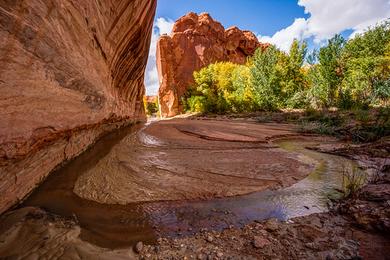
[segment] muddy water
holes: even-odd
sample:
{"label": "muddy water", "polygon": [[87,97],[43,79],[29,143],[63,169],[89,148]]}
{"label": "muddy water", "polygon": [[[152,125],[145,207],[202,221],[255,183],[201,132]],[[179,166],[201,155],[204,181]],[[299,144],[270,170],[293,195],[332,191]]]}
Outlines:
{"label": "muddy water", "polygon": [[145,146],[158,146],[160,141],[139,130],[144,126],[136,126],[113,133],[100,140],[94,147],[51,175],[21,206],[35,206],[43,208],[52,213],[77,219],[82,229],[81,238],[102,247],[114,248],[127,247],[138,241],[153,242],[159,236],[181,236],[196,232],[203,228],[214,229],[222,229],[231,225],[240,226],[254,220],[260,220],[273,217],[283,220],[314,213],[326,211],[329,197],[339,196],[333,188],[340,188],[343,168],[352,166],[352,162],[348,160],[337,156],[320,153],[304,148],[308,146],[315,146],[319,141],[307,141],[296,139],[278,141],[277,144],[283,149],[300,154],[302,160],[310,162],[316,161],[316,168],[308,177],[287,188],[276,190],[267,190],[241,196],[203,201],[155,202],[135,203],[124,205],[113,205],[103,204],[80,198],[73,191],[76,180],[103,159],[125,138],[136,141],[142,141]]}

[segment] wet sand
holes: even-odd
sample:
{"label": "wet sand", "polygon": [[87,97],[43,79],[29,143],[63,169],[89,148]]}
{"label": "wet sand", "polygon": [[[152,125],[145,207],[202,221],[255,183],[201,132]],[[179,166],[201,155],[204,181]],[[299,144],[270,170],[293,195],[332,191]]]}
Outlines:
{"label": "wet sand", "polygon": [[303,161],[299,154],[282,150],[270,141],[276,138],[297,135],[293,130],[293,125],[273,124],[256,124],[236,122],[204,120],[200,121],[180,119],[161,121],[152,124],[143,129],[136,135],[127,136],[111,149],[110,153],[81,175],[76,182],[74,189],[75,194],[83,198],[105,204],[126,204],[136,202],[176,200],[203,199],[241,195],[272,188],[286,187],[306,177],[314,168],[316,162]]}
{"label": "wet sand", "polygon": [[[294,126],[286,124],[259,124],[237,121],[175,119],[168,121],[160,121],[147,126],[139,125],[135,127],[121,130],[106,136],[88,151],[51,175],[23,204],[19,210],[0,220],[6,231],[1,237],[0,256],[10,256],[6,251],[12,247],[18,256],[18,248],[25,253],[33,250],[18,243],[27,237],[33,237],[34,248],[40,245],[44,248],[37,254],[41,256],[60,248],[68,247],[71,240],[72,247],[92,249],[85,256],[90,256],[98,252],[102,254],[120,251],[121,256],[129,256],[129,248],[137,242],[155,243],[158,237],[173,237],[192,236],[205,228],[220,231],[232,225],[241,227],[253,221],[273,217],[284,220],[327,210],[328,197],[334,188],[340,185],[340,170],[348,160],[334,155],[327,155],[305,149],[306,145],[311,146],[334,141],[323,137],[303,137],[294,131]],[[23,207],[39,207],[50,213],[29,214],[18,218]],[[58,241],[47,246],[45,240],[55,240],[63,236],[67,237]],[[283,141],[283,138],[299,138],[294,141]],[[45,239],[46,232],[53,235]],[[102,250],[108,247],[115,250]]]}

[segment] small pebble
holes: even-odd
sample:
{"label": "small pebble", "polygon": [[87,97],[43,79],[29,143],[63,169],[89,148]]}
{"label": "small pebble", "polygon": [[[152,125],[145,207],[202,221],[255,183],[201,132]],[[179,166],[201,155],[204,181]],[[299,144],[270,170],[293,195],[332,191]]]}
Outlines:
{"label": "small pebble", "polygon": [[142,242],[141,241],[137,243],[135,247],[135,252],[139,254],[139,252],[140,254],[144,246]]}
{"label": "small pebble", "polygon": [[211,243],[212,241],[213,243],[214,238],[213,237],[209,235],[210,236],[207,236],[206,240]]}

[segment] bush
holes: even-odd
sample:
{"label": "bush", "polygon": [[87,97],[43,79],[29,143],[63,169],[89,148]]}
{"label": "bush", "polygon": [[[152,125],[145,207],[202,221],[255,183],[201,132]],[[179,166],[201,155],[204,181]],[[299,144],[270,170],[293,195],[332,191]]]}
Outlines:
{"label": "bush", "polygon": [[337,134],[335,126],[331,126],[317,121],[302,121],[300,125],[299,131],[303,133],[313,133],[321,135],[335,135]]}
{"label": "bush", "polygon": [[388,80],[383,80],[377,81],[374,83],[373,98],[372,102],[376,104],[381,104],[381,103],[385,106],[386,106],[390,105],[390,78],[386,79]]}
{"label": "bush", "polygon": [[308,103],[307,92],[305,91],[302,91],[295,93],[293,96],[286,101],[286,106],[289,108],[303,108],[308,107]]}
{"label": "bush", "polygon": [[364,110],[361,109],[357,110],[356,109],[355,114],[356,120],[364,124],[366,124],[371,120],[370,113],[368,110]]}
{"label": "bush", "polygon": [[206,98],[202,96],[191,96],[191,97],[187,99],[187,107],[189,111],[194,112],[198,112],[203,113],[208,111],[208,106]]}
{"label": "bush", "polygon": [[343,172],[343,183],[344,195],[347,197],[356,197],[361,189],[363,187],[367,180],[367,176],[365,172],[360,170],[355,166],[351,168],[344,167]]}

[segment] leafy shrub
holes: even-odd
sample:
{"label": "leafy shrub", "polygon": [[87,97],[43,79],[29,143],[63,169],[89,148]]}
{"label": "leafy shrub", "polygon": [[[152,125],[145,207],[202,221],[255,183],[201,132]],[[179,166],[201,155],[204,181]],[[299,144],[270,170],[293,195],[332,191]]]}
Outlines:
{"label": "leafy shrub", "polygon": [[390,78],[389,78],[386,80],[377,81],[374,83],[373,98],[373,103],[383,103],[385,106],[390,105],[389,100],[390,102]]}
{"label": "leafy shrub", "polygon": [[346,197],[353,197],[357,196],[359,192],[366,182],[367,180],[367,176],[365,172],[360,170],[355,166],[351,167],[353,168],[344,167],[343,172],[343,183],[344,193]]}
{"label": "leafy shrub", "polygon": [[293,96],[286,101],[286,106],[289,108],[304,108],[308,106],[308,102],[307,93],[306,91],[302,91],[295,93]]}
{"label": "leafy shrub", "polygon": [[302,121],[300,125],[299,131],[303,133],[313,133],[321,135],[335,135],[337,134],[335,126],[328,125],[324,123],[316,121]]}
{"label": "leafy shrub", "polygon": [[198,112],[202,113],[207,112],[208,108],[207,101],[205,97],[201,96],[191,96],[188,100],[187,98],[188,109],[193,112]]}
{"label": "leafy shrub", "polygon": [[[353,136],[353,140],[356,142],[370,142],[375,141],[383,137],[390,135],[390,107],[386,107],[380,109],[378,113],[375,117],[375,121],[370,124],[363,124],[352,130],[351,132]],[[371,119],[366,119],[369,120]]]}
{"label": "leafy shrub", "polygon": [[366,124],[371,120],[370,113],[368,110],[364,110],[361,109],[357,110],[355,112],[356,121],[357,120],[362,123],[365,124]]}

